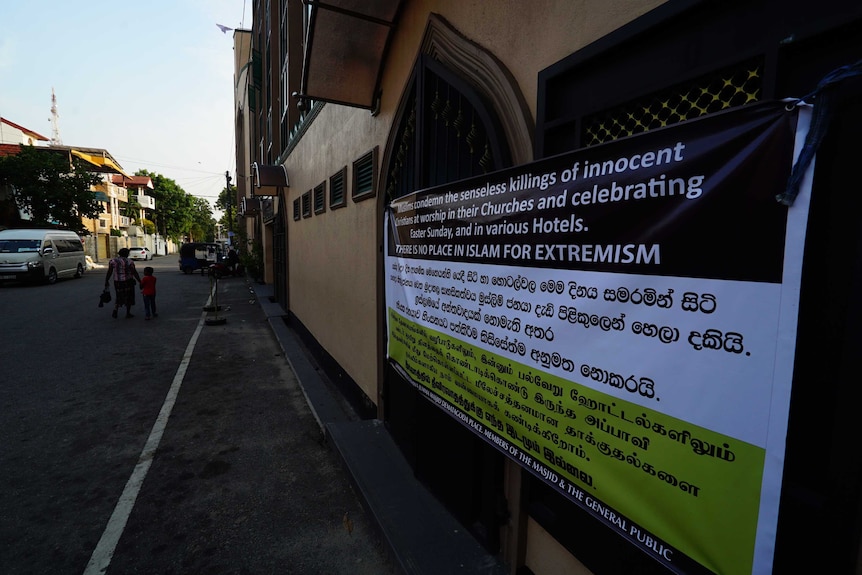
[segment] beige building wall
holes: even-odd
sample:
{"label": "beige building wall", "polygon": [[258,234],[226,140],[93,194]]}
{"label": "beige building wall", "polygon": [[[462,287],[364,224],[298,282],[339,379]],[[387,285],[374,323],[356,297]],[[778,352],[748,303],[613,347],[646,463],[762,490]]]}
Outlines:
{"label": "beige building wall", "polygon": [[242,197],[250,197],[250,166],[252,162],[249,146],[252,131],[250,122],[252,117],[249,108],[249,98],[248,81],[251,65],[251,32],[246,30],[234,30],[234,99],[237,108],[235,114],[236,168],[235,184],[237,188],[237,201]]}
{"label": "beige building wall", "polygon": [[[288,244],[290,308],[322,345],[373,401],[377,400],[376,343],[376,308],[377,200],[372,198],[356,203],[349,197],[352,186],[352,163],[375,146],[384,146],[390,122],[382,122],[367,111],[334,105],[326,105],[285,162],[290,179],[286,213],[292,214],[293,201],[323,182],[327,183],[327,209],[325,213],[296,221],[289,218],[287,226]],[[328,205],[329,177],[347,167],[346,207],[330,210]]]}
{"label": "beige building wall", "polygon": [[[378,404],[379,358],[386,350],[380,349],[378,295],[382,289],[379,267],[382,189],[385,181],[381,163],[400,102],[421,46],[430,15],[436,12],[468,40],[490,52],[511,75],[526,107],[529,139],[535,126],[538,72],[655,7],[660,1],[589,0],[573,2],[530,2],[442,1],[406,2],[383,69],[381,105],[376,116],[365,110],[326,104],[285,161],[291,184],[286,196],[290,310],[372,401]],[[503,540],[525,540],[524,562],[538,575],[567,574],[589,575],[589,571],[535,522],[527,518],[523,534],[511,523]],[[379,148],[377,197],[354,203],[350,196],[353,188],[352,163],[375,147]],[[296,221],[292,219],[294,200],[326,181],[327,212]],[[345,207],[329,210],[329,178],[346,166]],[[503,552],[511,559],[517,544],[510,544]],[[531,152],[525,162],[532,159],[532,141],[524,147]]]}
{"label": "beige building wall", "polygon": [[[383,67],[380,108],[376,112],[336,105],[324,105],[284,161],[290,180],[283,206],[278,206],[286,221],[289,302],[283,302],[323,348],[372,401],[378,404],[381,360],[385,350],[381,348],[381,292],[385,270],[380,270],[383,190],[385,185],[384,156],[402,98],[432,14],[440,16],[475,47],[476,52],[490,55],[506,71],[523,105],[522,111],[529,129],[523,138],[532,139],[536,122],[539,72],[612,33],[666,2],[659,0],[537,0],[529,3],[503,0],[404,0]],[[526,506],[520,505],[521,484],[529,473],[508,460],[504,488],[513,516],[504,530],[501,554],[513,565],[525,565],[538,575],[588,575],[590,571],[531,516]],[[374,148],[378,149],[376,196],[354,203],[352,163]],[[292,203],[322,183],[326,183],[326,212],[294,220]],[[345,207],[329,209],[329,178],[346,167]],[[250,116],[245,119],[245,143],[251,142],[238,157],[238,183],[255,152]],[[268,226],[261,236],[268,258],[265,282],[272,283],[272,226]],[[517,156],[517,164],[532,160],[532,140]],[[253,220],[246,220],[247,229],[251,232]]]}
{"label": "beige building wall", "polygon": [[[326,104],[285,161],[291,184],[286,193],[289,309],[375,404],[379,404],[380,358],[385,351],[381,348],[379,295],[383,288],[378,265],[380,254],[381,204],[385,175],[381,164],[402,95],[420,51],[431,13],[439,14],[465,38],[485,49],[508,71],[522,100],[526,139],[532,138],[536,115],[538,72],[657,6],[661,1],[588,0],[567,2],[544,0],[533,2],[490,2],[478,0],[405,1],[384,67],[380,108],[375,116],[366,110]],[[589,575],[589,571],[534,521],[528,518],[518,526],[513,520],[503,531],[504,553],[512,564],[526,563],[537,575],[573,574]],[[354,203],[350,196],[353,188],[352,163],[376,146],[378,150],[376,197]],[[294,201],[326,181],[326,212],[296,221],[292,218]],[[331,211],[329,207],[329,177],[346,167],[345,206]],[[533,141],[522,143],[519,161],[531,161]],[[518,507],[518,496],[509,503]],[[517,558],[519,547],[526,556]],[[521,484],[515,477],[512,488]]]}
{"label": "beige building wall", "polygon": [[[377,236],[381,223],[377,198],[354,203],[350,198],[352,163],[376,145],[383,152],[405,86],[418,55],[431,12],[439,14],[469,40],[488,50],[511,74],[528,107],[530,126],[535,124],[538,72],[662,3],[662,1],[590,0],[566,2],[543,0],[535,2],[442,0],[404,3],[384,68],[381,105],[376,117],[366,110],[326,104],[285,162],[291,180],[287,196],[290,311],[295,314],[373,402],[377,402],[378,363],[377,312],[378,281],[376,264],[379,251]],[[296,221],[291,219],[293,201],[325,180],[327,184],[327,213]],[[347,166],[346,207],[332,211],[328,209],[328,177]],[[379,174],[377,193],[381,193],[383,174]]]}
{"label": "beige building wall", "polygon": [[[485,0],[451,1],[407,2],[398,24],[397,32],[386,68],[383,90],[384,101],[391,96],[389,81],[394,80],[392,66],[400,67],[406,63],[408,75],[416,55],[430,13],[434,12],[442,16],[468,39],[493,54],[510,72],[522,93],[534,120],[536,116],[537,77],[539,71],[662,4],[665,0],[572,0],[540,0],[529,2],[506,0],[491,2]],[[400,74],[402,86],[408,79]]]}
{"label": "beige building wall", "polygon": [[536,574],[545,575],[592,575],[592,572],[574,557],[534,520],[528,518],[527,527],[525,565]]}
{"label": "beige building wall", "polygon": [[[252,141],[253,129],[252,125],[253,115],[250,109],[249,78],[251,71],[251,52],[252,36],[250,30],[234,30],[234,84],[235,88],[234,99],[236,104],[235,117],[236,166],[235,183],[237,190],[235,199],[236,205],[240,205],[241,198],[252,197],[251,165],[252,161]],[[238,218],[237,225],[235,232],[246,238],[254,237],[255,227],[260,217],[260,213]],[[236,237],[231,240],[234,245],[238,244],[240,240]],[[246,245],[240,248],[245,249]]]}

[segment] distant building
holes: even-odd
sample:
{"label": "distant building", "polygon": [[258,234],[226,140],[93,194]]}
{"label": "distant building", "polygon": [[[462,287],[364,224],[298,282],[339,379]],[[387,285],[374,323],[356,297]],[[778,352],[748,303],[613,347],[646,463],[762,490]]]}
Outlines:
{"label": "distant building", "polygon": [[[103,214],[94,220],[83,218],[82,225],[93,234],[89,241],[85,241],[85,248],[90,256],[96,259],[107,257],[110,252],[108,237],[113,229],[126,234],[132,219],[121,212],[128,203],[128,191],[120,179],[120,186],[114,183],[113,177],[128,178],[137,191],[152,187],[152,183],[146,178],[133,179],[125,175],[119,163],[105,149],[75,146],[51,145],[50,139],[5,118],[0,118],[0,156],[18,154],[22,146],[33,146],[46,153],[61,154],[67,157],[70,163],[75,159],[84,161],[92,172],[103,174],[103,181],[93,190],[104,206]],[[27,224],[28,214],[18,211],[11,197],[11,190],[0,189],[0,225],[8,227],[19,227]],[[142,194],[143,202],[142,207],[154,209],[152,199]]]}
{"label": "distant building", "polygon": [[[44,142],[49,142],[50,139],[41,135],[34,131],[12,122],[6,118],[0,117],[0,146],[7,145],[45,145]],[[0,148],[1,155],[4,148]]]}
{"label": "distant building", "polygon": [[[0,157],[17,154],[21,145],[43,145],[50,139],[0,116]],[[12,226],[21,218],[11,199],[9,190],[0,185],[0,228]]]}

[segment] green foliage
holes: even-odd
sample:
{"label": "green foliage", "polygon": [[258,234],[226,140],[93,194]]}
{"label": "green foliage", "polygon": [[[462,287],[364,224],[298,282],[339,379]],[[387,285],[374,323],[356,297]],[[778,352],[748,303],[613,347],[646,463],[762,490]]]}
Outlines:
{"label": "green foliage", "polygon": [[132,194],[130,194],[128,202],[123,209],[124,215],[133,219],[137,221],[140,211],[141,207],[139,203]]}
{"label": "green foliage", "polygon": [[216,230],[216,223],[212,213],[212,209],[208,201],[202,198],[193,197],[193,213],[192,222],[188,232],[189,237],[194,241],[206,241],[211,242],[215,240]]}
{"label": "green foliage", "polygon": [[223,214],[218,223],[227,229],[232,230],[236,228],[237,216],[237,211],[236,198],[237,190],[236,186],[231,185],[229,189],[226,186],[220,193],[215,205],[216,209],[222,210]]}
{"label": "green foliage", "polygon": [[[21,152],[16,155],[0,157],[0,189],[7,187],[12,190],[15,207],[29,214],[34,225],[60,225],[85,234],[81,218],[97,218],[103,209],[91,188],[102,181],[102,176],[87,171],[89,164],[76,158],[71,160],[67,151],[21,146]],[[206,200],[189,195],[172,179],[140,169],[136,175],[151,177],[154,188],[151,193],[157,203],[153,221],[145,220],[139,222],[140,206],[133,195],[123,207],[123,215],[133,218],[149,234],[158,233],[177,242],[187,239],[197,241],[215,241],[216,225],[210,204]],[[120,236],[120,230],[111,230],[111,235]]]}
{"label": "green foliage", "polygon": [[102,180],[101,176],[88,171],[87,163],[76,158],[71,161],[68,152],[22,145],[19,154],[0,157],[0,185],[11,186],[17,208],[27,213],[34,225],[59,225],[80,232],[84,231],[82,218],[96,218],[102,209],[91,188]]}
{"label": "green foliage", "polygon": [[190,202],[187,194],[172,179],[140,169],[135,175],[150,177],[155,188],[151,191],[156,203],[155,225],[160,234],[177,242],[182,241],[190,220]]}
{"label": "green foliage", "polygon": [[134,174],[140,176],[149,176],[153,183],[153,189],[151,193],[156,202],[155,219],[155,226],[160,234],[177,242],[181,242],[187,238],[191,240],[203,239],[208,229],[208,221],[213,219],[211,210],[208,214],[202,212],[196,202],[197,198],[189,194],[184,190],[173,180],[162,175],[144,170],[140,170]]}
{"label": "green foliage", "polygon": [[154,222],[148,219],[144,219],[139,223],[144,229],[145,234],[154,234],[156,231],[156,227]]}
{"label": "green foliage", "polygon": [[259,239],[253,240],[249,240],[245,230],[237,230],[234,237],[236,242],[237,250],[240,262],[244,267],[249,276],[258,280],[261,278],[263,270],[263,250],[262,245]]}

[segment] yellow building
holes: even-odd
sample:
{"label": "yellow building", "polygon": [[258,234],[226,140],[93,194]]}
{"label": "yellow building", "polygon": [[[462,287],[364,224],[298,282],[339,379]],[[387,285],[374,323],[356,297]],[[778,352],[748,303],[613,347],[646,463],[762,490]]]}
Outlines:
{"label": "yellow building", "polygon": [[[416,475],[491,553],[499,555],[513,573],[706,573],[712,569],[696,558],[683,566],[649,556],[659,543],[617,533],[592,510],[552,488],[523,462],[511,457],[430,400],[387,361],[386,236],[386,211],[391,202],[414,192],[504,170],[746,106],[809,94],[828,73],[861,60],[862,5],[845,0],[738,3],[598,0],[521,2],[476,0],[379,1],[370,3],[255,0],[252,31],[235,31],[237,182],[240,229],[263,255],[262,281],[271,284],[292,328],[302,336],[363,417],[382,420]],[[858,293],[860,262],[858,200],[843,192],[858,187],[853,169],[860,117],[858,91],[833,99],[828,136],[818,157],[814,196],[822,199],[812,207],[807,246],[825,256],[806,260],[785,461],[773,555],[764,560],[776,572],[859,573],[862,468],[851,407],[861,397],[852,357],[859,341],[851,329],[861,310],[851,295]],[[708,525],[710,517],[690,517],[680,530]],[[703,237],[703,244],[727,241],[725,237]]]}

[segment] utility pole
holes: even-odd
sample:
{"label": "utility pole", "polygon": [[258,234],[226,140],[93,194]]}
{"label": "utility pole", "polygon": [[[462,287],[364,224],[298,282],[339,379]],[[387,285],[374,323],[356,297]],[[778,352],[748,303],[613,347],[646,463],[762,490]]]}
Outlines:
{"label": "utility pole", "polygon": [[231,177],[228,170],[225,172],[226,182],[226,204],[228,219],[228,236],[230,245],[233,246],[233,215],[231,211],[232,200],[231,197]]}

